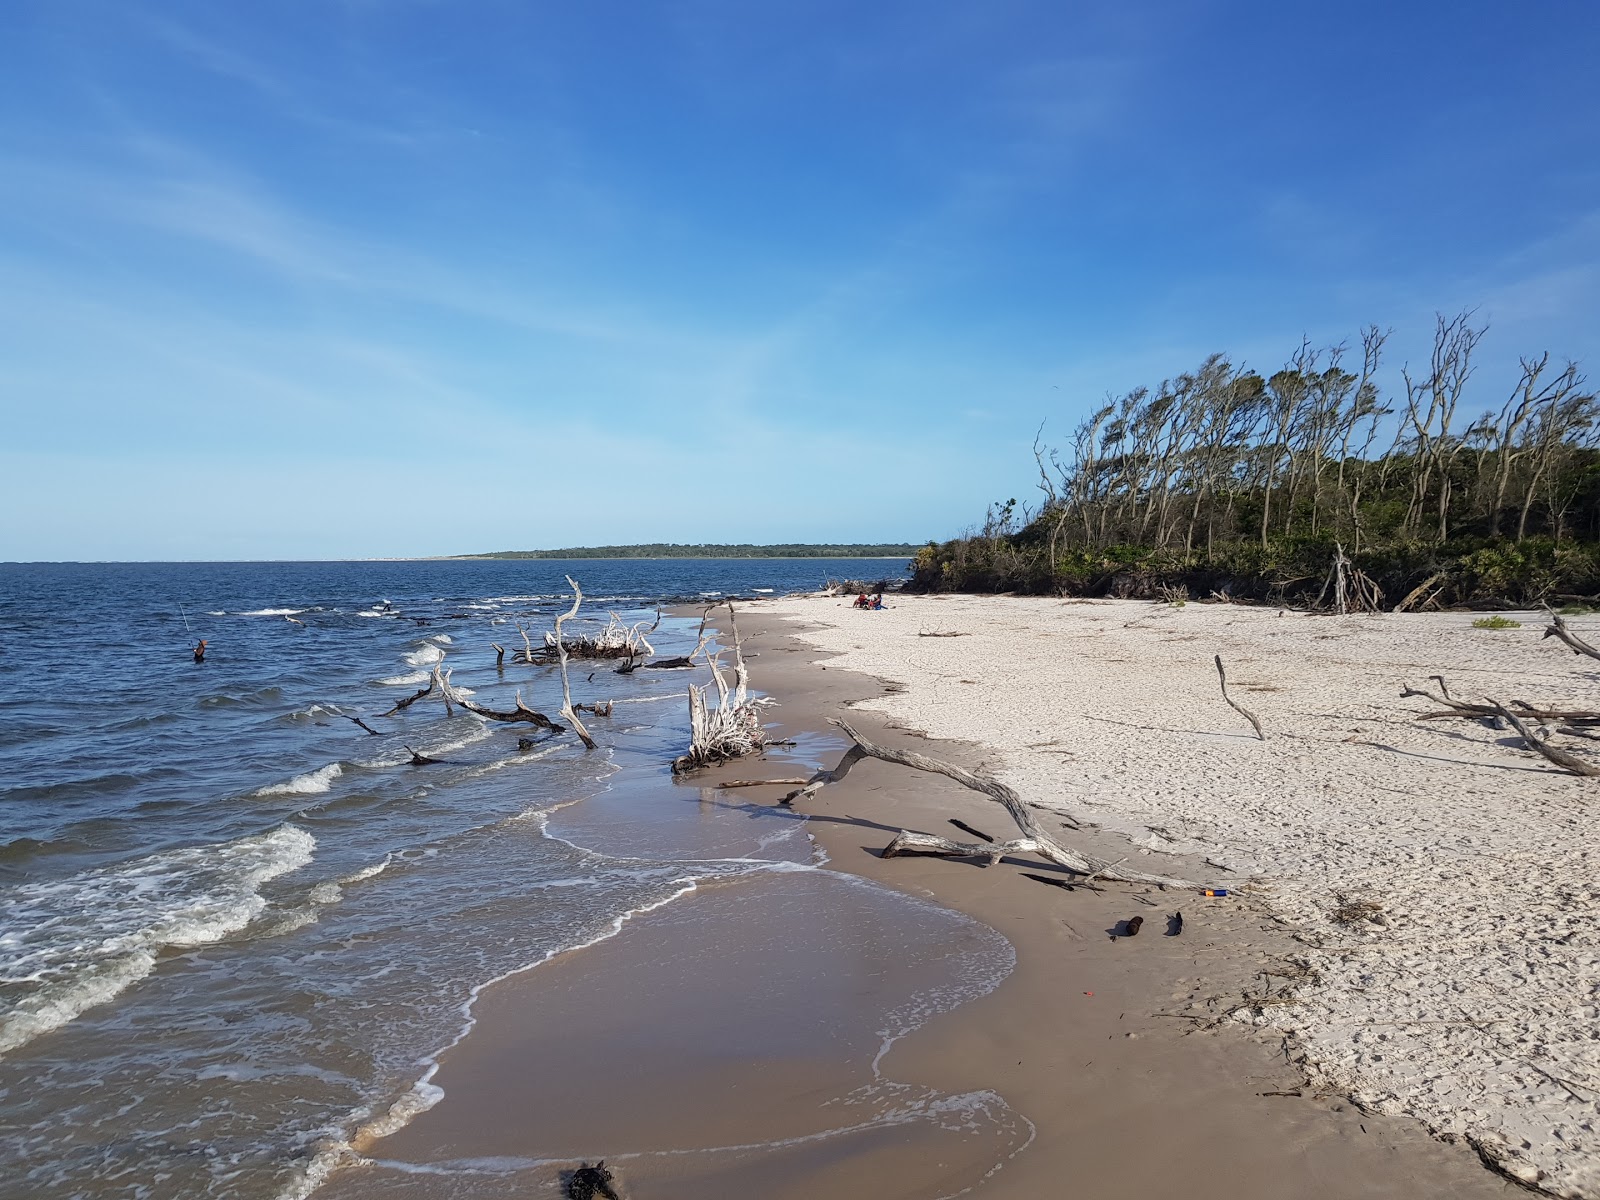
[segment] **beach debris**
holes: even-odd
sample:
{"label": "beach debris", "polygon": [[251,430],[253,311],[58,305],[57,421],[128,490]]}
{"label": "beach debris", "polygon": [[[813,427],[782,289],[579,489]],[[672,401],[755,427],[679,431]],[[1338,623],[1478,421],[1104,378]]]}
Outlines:
{"label": "beach debris", "polygon": [[594,1200],[598,1197],[604,1200],[622,1200],[614,1187],[615,1177],[602,1160],[591,1166],[585,1163],[572,1173],[566,1184],[566,1194],[569,1200]]}
{"label": "beach debris", "polygon": [[959,819],[950,818],[948,823],[976,837],[985,842],[991,843],[995,841],[994,837],[974,827]]}
{"label": "beach debris", "polygon": [[564,702],[561,713],[570,723],[587,749],[596,749],[596,743],[578,718],[571,698],[568,671],[568,651],[562,636],[562,624],[575,617],[581,605],[583,597],[580,586],[571,576],[566,576],[567,582],[574,590],[572,609],[555,617],[554,645],[559,659]]}
{"label": "beach debris", "polygon": [[443,761],[438,759],[426,756],[414,750],[408,746],[403,747],[411,756],[409,765],[416,766],[439,764]]}
{"label": "beach debris", "polygon": [[719,789],[732,789],[758,786],[779,785],[791,786],[795,784],[803,784],[807,780],[798,778],[774,778],[772,779],[742,779],[719,782],[713,786]]}
{"label": "beach debris", "polygon": [[380,732],[373,729],[365,723],[363,719],[357,716],[352,716],[348,714],[341,714],[364,730],[370,735],[375,736],[381,736]]}
{"label": "beach debris", "polygon": [[692,656],[678,656],[667,658],[654,662],[648,662],[641,664],[648,669],[678,669],[689,668],[694,665]]}
{"label": "beach debris", "polygon": [[[766,736],[760,721],[758,702],[748,697],[748,671],[742,651],[733,602],[727,601],[734,665],[734,685],[731,691],[720,665],[720,652],[707,652],[706,660],[711,672],[711,685],[688,687],[691,733],[689,751],[673,760],[672,769],[675,774],[724,762],[763,748],[766,744]],[[691,659],[705,649],[709,636],[704,629],[712,607],[703,615],[699,645],[687,658]],[[719,693],[716,708],[708,706],[706,695],[713,684]]]}
{"label": "beach debris", "polygon": [[297,626],[304,627],[304,622],[290,615],[285,614],[285,621]]}
{"label": "beach debris", "polygon": [[609,717],[613,715],[613,701],[607,700],[593,703],[579,703],[573,706],[574,711],[586,711],[597,717]]}
{"label": "beach debris", "polygon": [[807,784],[783,797],[779,802],[787,806],[816,794],[822,787],[841,781],[859,760],[870,758],[944,776],[997,802],[1007,810],[1024,837],[990,843],[961,843],[930,834],[901,830],[880,855],[886,859],[906,853],[984,859],[991,867],[1010,854],[1032,853],[1080,875],[1140,883],[1194,887],[1192,882],[1144,873],[1063,847],[1045,832],[1024,800],[1013,789],[995,779],[920,754],[878,746],[862,737],[847,721],[832,720],[854,743],[835,768],[818,770]]}
{"label": "beach debris", "polygon": [[1199,894],[1210,897],[1225,897],[1229,895],[1228,890],[1223,888],[1202,888]]}
{"label": "beach debris", "polygon": [[1124,922],[1124,936],[1131,937],[1137,936],[1143,924],[1144,918],[1138,914]]}
{"label": "beach debris", "polygon": [[941,638],[951,638],[965,636],[969,636],[969,633],[962,631],[922,631],[917,634],[918,637]]}
{"label": "beach debris", "polygon": [[1182,935],[1184,924],[1184,919],[1182,913],[1178,912],[1168,916],[1167,920],[1168,924],[1166,932],[1166,936],[1171,937],[1176,937]]}
{"label": "beach debris", "polygon": [[1218,672],[1222,695],[1226,703],[1250,722],[1260,740],[1265,741],[1265,735],[1259,720],[1252,712],[1233,700],[1228,694],[1226,674],[1220,654],[1214,656],[1215,664]]}
{"label": "beach debris", "polygon": [[1022,872],[1023,877],[1032,880],[1051,886],[1057,887],[1070,891],[1076,890],[1076,885],[1070,880],[1052,877],[1030,872]]}

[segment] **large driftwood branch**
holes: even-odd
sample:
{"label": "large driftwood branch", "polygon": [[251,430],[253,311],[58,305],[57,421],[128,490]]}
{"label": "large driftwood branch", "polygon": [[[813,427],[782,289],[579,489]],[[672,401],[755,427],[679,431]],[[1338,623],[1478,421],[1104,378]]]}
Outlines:
{"label": "large driftwood branch", "polygon": [[[1419,714],[1417,719],[1428,720],[1456,717],[1475,720],[1493,719],[1501,716],[1495,703],[1475,703],[1456,700],[1447,696],[1441,697],[1424,690],[1403,686],[1401,698],[1419,697],[1447,707],[1443,711]],[[1513,700],[1510,705],[1524,718],[1542,723],[1561,722],[1577,725],[1600,725],[1600,712],[1585,710],[1542,709],[1523,700]]]}
{"label": "large driftwood branch", "polygon": [[577,716],[572,703],[568,673],[568,655],[562,639],[562,623],[576,616],[583,598],[581,589],[573,577],[567,576],[567,581],[575,593],[571,610],[555,617],[555,643],[559,658],[564,702],[561,713],[571,724],[573,728],[588,749],[596,749],[596,743]]}
{"label": "large driftwood branch", "polygon": [[1195,885],[1180,879],[1124,869],[1119,865],[1063,847],[1044,831],[1025,802],[1012,788],[995,779],[913,752],[882,747],[865,740],[847,721],[834,721],[854,742],[835,768],[817,771],[804,787],[791,792],[779,802],[786,805],[815,794],[824,786],[841,781],[858,761],[869,758],[945,776],[1003,806],[1024,836],[1018,839],[980,843],[960,843],[934,835],[901,830],[883,851],[885,857],[918,852],[954,857],[977,857],[993,865],[1009,854],[1034,854],[1075,873],[1132,882],[1187,887]]}
{"label": "large driftwood branch", "polygon": [[1576,654],[1584,655],[1596,659],[1600,659],[1600,651],[1579,637],[1568,628],[1563,618],[1552,611],[1546,611],[1551,623],[1546,626],[1543,638],[1555,637],[1569,647]]}
{"label": "large driftwood branch", "polygon": [[1219,676],[1222,696],[1226,703],[1250,722],[1260,740],[1265,741],[1265,735],[1260,722],[1255,714],[1233,700],[1228,694],[1225,670],[1219,654],[1213,657]]}
{"label": "large driftwood branch", "polygon": [[473,702],[454,687],[448,670],[435,665],[433,685],[438,687],[447,704],[453,704],[485,719],[505,723],[525,722],[554,733],[566,732],[564,727],[554,722],[542,713],[528,708],[522,701],[519,688],[515,696],[515,709],[509,712],[493,710]]}
{"label": "large driftwood branch", "polygon": [[1511,725],[1523,740],[1528,749],[1533,750],[1555,765],[1572,774],[1587,777],[1600,777],[1600,769],[1583,760],[1545,742],[1532,732],[1518,715],[1499,702],[1492,702],[1498,715]]}

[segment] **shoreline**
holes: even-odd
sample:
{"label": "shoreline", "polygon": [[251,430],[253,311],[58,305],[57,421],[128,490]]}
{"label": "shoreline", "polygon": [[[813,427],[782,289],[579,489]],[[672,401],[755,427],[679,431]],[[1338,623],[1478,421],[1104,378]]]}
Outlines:
{"label": "shoreline", "polygon": [[[1229,1198],[1327,1196],[1505,1197],[1511,1185],[1485,1170],[1470,1149],[1433,1140],[1416,1120],[1364,1112],[1335,1093],[1314,1094],[1283,1040],[1236,1024],[1196,1034],[1176,1010],[1245,995],[1295,947],[1256,900],[1169,899],[1142,887],[1103,885],[1100,893],[1040,887],[1009,862],[993,869],[924,857],[882,861],[876,854],[899,827],[949,833],[952,816],[1006,837],[1004,812],[949,781],[870,761],[803,804],[806,829],[829,854],[828,871],[855,875],[967,916],[1002,935],[1016,951],[1016,965],[999,985],[880,1048],[884,1079],[951,1097],[993,1092],[1034,1129],[1025,1147],[988,1142],[949,1170],[921,1177],[929,1155],[960,1160],[959,1140],[877,1135],[828,1145],[826,1153],[772,1152],[773,1140],[800,1115],[793,1098],[838,1085],[838,1075],[801,1056],[781,1063],[719,1063],[712,1073],[678,1059],[669,1079],[632,1076],[624,1124],[647,1143],[673,1128],[671,1109],[687,1104],[698,1121],[673,1135],[733,1146],[751,1093],[769,1093],[764,1165],[715,1177],[763,1195],[808,1194],[932,1197],[971,1190],[998,1197],[1046,1194],[1063,1182],[1125,1194]],[[717,906],[714,888],[608,942],[486,991],[473,1034],[441,1064],[445,1100],[406,1130],[370,1151],[377,1159],[459,1158],[463,1137],[510,1154],[530,1126],[507,1112],[535,1103],[542,1086],[517,1077],[570,1052],[566,1070],[590,1054],[599,1073],[619,1069],[614,1021],[579,1028],[605,988],[574,1008],[570,999],[598,977],[634,986],[662,966],[654,951],[744,939],[744,907],[736,902],[706,927],[672,917]],[[795,601],[760,601],[740,609],[756,685],[779,700],[775,730],[801,739],[802,750],[731,763],[692,780],[702,804],[768,810],[787,787],[719,791],[718,780],[809,775],[805,755],[831,766],[847,744],[825,722],[847,708],[867,737],[993,771],[1005,756],[975,743],[933,742],[881,709],[906,693],[903,686],[836,666],[836,657],[806,641],[806,618],[779,611]],[[391,1172],[340,1171],[322,1191],[333,1198],[399,1194]],[[643,1179],[636,1195],[704,1195],[704,1176]],[[1063,839],[1114,858],[1129,852],[1124,834],[1085,829]],[[533,1030],[563,994],[570,1035]],[[1133,914],[1148,915],[1143,938],[1110,940],[1105,932]],[[575,1097],[571,1141],[601,1112]],[[1217,873],[1200,859],[1162,857],[1163,870]],[[1186,913],[1182,938],[1161,935],[1167,907]],[[412,1173],[404,1196],[446,1196]],[[708,979],[684,985],[709,1005],[721,988]],[[741,964],[771,963],[756,946]],[[711,1102],[673,1099],[684,1087]],[[647,1009],[634,1012],[628,1024],[650,1023]],[[727,1096],[745,1096],[737,1112],[726,1107]],[[715,1038],[695,1052],[716,1054]],[[546,1105],[545,1123],[564,1115]],[[595,1148],[616,1143],[593,1134]]]}

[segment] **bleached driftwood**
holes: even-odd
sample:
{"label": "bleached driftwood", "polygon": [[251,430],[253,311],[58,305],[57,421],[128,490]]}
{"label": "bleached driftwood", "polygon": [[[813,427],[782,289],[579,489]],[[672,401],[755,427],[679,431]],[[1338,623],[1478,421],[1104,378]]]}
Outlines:
{"label": "bleached driftwood", "polygon": [[1256,715],[1233,700],[1228,694],[1225,670],[1220,655],[1215,655],[1214,659],[1219,678],[1223,698],[1227,704],[1249,721],[1259,739],[1264,742],[1266,738],[1260,722]]}
{"label": "bleached driftwood", "polygon": [[596,749],[596,743],[578,718],[572,704],[568,672],[568,654],[562,638],[562,624],[577,614],[583,598],[581,589],[573,577],[567,576],[567,581],[574,591],[573,608],[555,618],[555,645],[559,659],[564,701],[561,713],[571,724],[573,728],[588,749]]}
{"label": "bleached driftwood", "polygon": [[1068,870],[1087,876],[1166,886],[1191,887],[1196,885],[1181,879],[1130,870],[1091,855],[1078,853],[1059,844],[1039,825],[1028,805],[1012,788],[992,778],[916,753],[879,746],[863,738],[847,721],[833,721],[854,743],[835,768],[818,770],[806,785],[781,798],[785,806],[814,795],[827,785],[841,781],[858,761],[869,758],[945,776],[1005,807],[1023,836],[1013,840],[963,844],[936,835],[901,830],[883,851],[884,858],[910,852],[955,857],[976,857],[993,865],[1009,854],[1034,854]]}
{"label": "bleached driftwood", "polygon": [[[727,603],[735,666],[735,683],[731,692],[722,671],[718,654],[708,654],[707,660],[713,683],[702,687],[688,686],[691,728],[690,749],[673,761],[672,770],[678,773],[719,763],[748,754],[767,744],[757,705],[748,695],[748,672],[743,655],[732,601]],[[705,631],[706,620],[703,616],[699,645],[687,658],[691,660],[705,648],[708,636]],[[708,706],[706,694],[713,684],[718,692],[718,703],[714,709]]]}
{"label": "bleached driftwood", "polygon": [[565,651],[569,656],[583,659],[632,658],[653,655],[654,649],[645,635],[659,625],[661,617],[659,608],[654,623],[638,622],[631,626],[624,624],[616,613],[610,613],[607,626],[598,633],[580,633],[575,637],[563,639],[559,634],[546,632],[543,653],[547,661],[551,654],[559,656],[561,649],[557,642],[564,642]]}
{"label": "bleached driftwood", "polygon": [[1596,659],[1600,659],[1600,651],[1568,629],[1564,620],[1559,614],[1546,610],[1551,623],[1546,626],[1543,638],[1555,637],[1569,647],[1576,654],[1584,655]]}

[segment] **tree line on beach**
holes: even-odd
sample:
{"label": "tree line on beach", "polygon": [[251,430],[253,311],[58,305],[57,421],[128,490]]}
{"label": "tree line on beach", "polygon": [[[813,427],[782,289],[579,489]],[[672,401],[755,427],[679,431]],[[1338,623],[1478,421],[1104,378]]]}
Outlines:
{"label": "tree line on beach", "polygon": [[1577,364],[1541,356],[1521,359],[1518,380],[1504,400],[1484,410],[1468,392],[1485,327],[1469,312],[1438,318],[1427,363],[1405,365],[1388,393],[1378,383],[1389,332],[1369,326],[1354,344],[1298,348],[1282,368],[1267,377],[1216,354],[1177,378],[1109,398],[1078,423],[1065,447],[1034,446],[1043,503],[1030,512],[1012,500],[990,506],[981,527],[921,550],[912,564],[911,589],[1147,596],[1183,594],[1314,604],[1340,558],[1375,584],[1383,606],[1534,604],[1600,593],[1600,403]]}

